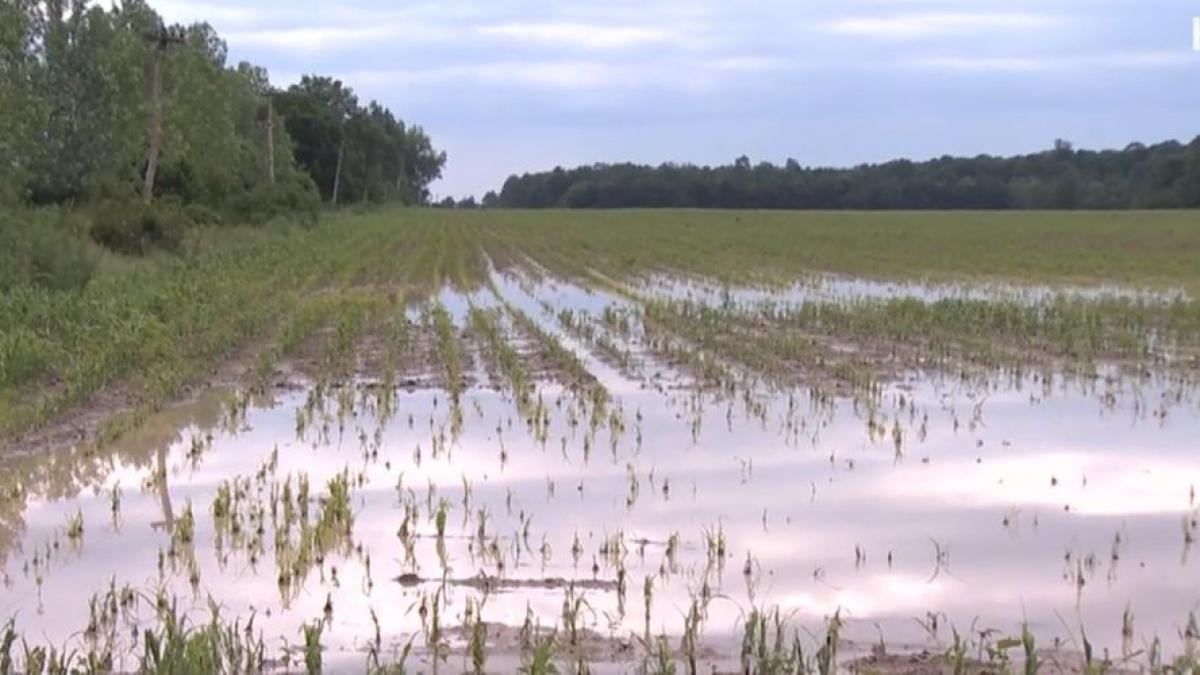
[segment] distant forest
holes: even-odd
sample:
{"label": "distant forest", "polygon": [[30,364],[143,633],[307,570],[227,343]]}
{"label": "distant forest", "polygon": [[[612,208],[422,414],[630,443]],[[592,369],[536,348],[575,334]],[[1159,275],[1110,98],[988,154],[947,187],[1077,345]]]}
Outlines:
{"label": "distant forest", "polygon": [[790,158],[783,167],[766,162],[754,164],[744,155],[728,166],[598,164],[508,177],[500,193],[490,192],[483,198],[483,207],[534,208],[554,207],[581,208],[668,207],[785,209],[1148,209],[1200,207],[1200,140],[1199,136],[1189,144],[1170,141],[1148,146],[1136,142],[1120,150],[1091,151],[1075,149],[1068,141],[1057,140],[1051,150],[1008,158],[983,155],[971,158],[944,157],[922,162],[900,160],[841,169],[805,167]]}

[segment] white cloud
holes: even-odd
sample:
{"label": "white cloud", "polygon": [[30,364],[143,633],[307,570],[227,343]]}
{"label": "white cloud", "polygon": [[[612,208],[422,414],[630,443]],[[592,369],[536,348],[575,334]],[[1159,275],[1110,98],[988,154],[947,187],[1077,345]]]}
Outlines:
{"label": "white cloud", "polygon": [[661,28],[646,26],[608,26],[595,24],[566,22],[513,22],[482,26],[476,30],[482,35],[562,46],[574,46],[598,49],[619,49],[646,44],[667,42],[673,39],[673,33]]}
{"label": "white cloud", "polygon": [[154,9],[160,13],[167,22],[184,23],[204,22],[217,23],[246,24],[265,20],[277,16],[277,13],[267,9],[202,2],[174,0],[158,0],[152,4]]}
{"label": "white cloud", "polygon": [[1018,12],[948,13],[924,13],[898,14],[887,16],[859,16],[836,19],[825,25],[828,30],[838,33],[867,37],[891,39],[912,39],[936,36],[974,35],[995,30],[1031,29],[1048,27],[1056,23],[1057,19],[1048,15]]}
{"label": "white cloud", "polygon": [[920,57],[900,61],[899,65],[910,68],[959,71],[1007,71],[1014,72],[1043,70],[1049,65],[1050,61],[1031,58],[1009,57],[940,56]]}
{"label": "white cloud", "polygon": [[514,82],[522,84],[555,88],[579,89],[632,83],[628,71],[608,63],[585,62],[528,62],[487,65],[475,68],[475,75],[482,81],[499,84]]}
{"label": "white cloud", "polygon": [[1176,51],[1156,51],[1150,52],[1116,53],[1103,55],[1094,59],[1092,62],[1099,66],[1137,68],[1144,67],[1183,66],[1195,66],[1196,60],[1193,54]]}
{"label": "white cloud", "polygon": [[995,72],[1027,72],[1122,68],[1130,69],[1187,66],[1194,65],[1195,61],[1189,53],[1173,52],[1130,52],[1103,54],[1080,54],[1049,56],[986,57],[982,56],[931,56],[911,58],[897,62],[899,66],[920,69]]}
{"label": "white cloud", "polygon": [[299,51],[317,51],[345,45],[358,45],[363,43],[384,40],[395,36],[396,32],[392,27],[385,25],[372,26],[340,27],[314,27],[234,31],[228,32],[228,41],[239,46],[257,46]]}
{"label": "white cloud", "polygon": [[[574,47],[615,52],[646,45],[667,43],[678,40],[677,32],[663,28],[631,25],[615,26],[577,22],[516,22],[473,25],[470,21],[448,21],[446,17],[426,16],[411,16],[381,13],[372,20],[352,16],[339,18],[336,24],[315,15],[288,27],[266,26],[241,28],[223,32],[231,44],[267,47],[306,52],[376,43],[383,40],[403,39],[406,44],[458,44],[481,37],[499,39],[512,43],[545,45],[559,48]],[[247,13],[244,20],[254,24],[255,15]]]}
{"label": "white cloud", "polygon": [[512,60],[451,64],[429,68],[366,70],[344,75],[346,79],[355,83],[381,87],[396,86],[450,84],[476,84],[588,93],[643,87],[667,88],[676,91],[694,91],[710,89],[735,76],[774,71],[790,66],[782,61],[752,57],[731,57],[699,60],[645,60],[633,63],[598,60]]}
{"label": "white cloud", "polygon": [[706,65],[717,72],[735,72],[746,73],[775,71],[783,68],[788,64],[780,59],[767,57],[747,56],[730,56],[709,60]]}
{"label": "white cloud", "polygon": [[353,74],[354,81],[365,84],[380,85],[442,84],[463,82],[481,84],[518,85],[557,89],[580,89],[638,83],[632,70],[611,64],[592,61],[498,61],[487,63],[459,64],[420,69],[360,71]]}
{"label": "white cloud", "polygon": [[254,29],[229,31],[224,34],[231,45],[270,48],[294,52],[309,53],[342,48],[368,47],[379,43],[401,39],[407,44],[447,43],[462,37],[457,31],[433,25],[418,25],[400,22],[376,22],[378,23],[343,26],[318,26],[275,29]]}

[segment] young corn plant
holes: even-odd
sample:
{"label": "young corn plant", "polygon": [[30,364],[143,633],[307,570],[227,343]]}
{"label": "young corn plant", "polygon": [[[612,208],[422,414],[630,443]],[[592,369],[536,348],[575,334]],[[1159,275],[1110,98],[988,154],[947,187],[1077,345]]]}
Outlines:
{"label": "young corn plant", "polygon": [[482,617],[482,610],[486,600],[480,600],[473,603],[468,601],[466,613],[468,631],[468,641],[467,650],[470,660],[471,672],[477,675],[481,675],[485,672],[487,654],[486,648],[487,629]]}
{"label": "young corn plant", "polygon": [[555,662],[557,654],[557,630],[545,635],[533,635],[530,648],[523,656],[519,672],[523,675],[559,675],[560,671]]}
{"label": "young corn plant", "polygon": [[307,675],[321,675],[323,668],[321,639],[326,624],[323,618],[309,623],[302,624],[301,631],[304,643],[304,649],[303,653],[305,668]]}

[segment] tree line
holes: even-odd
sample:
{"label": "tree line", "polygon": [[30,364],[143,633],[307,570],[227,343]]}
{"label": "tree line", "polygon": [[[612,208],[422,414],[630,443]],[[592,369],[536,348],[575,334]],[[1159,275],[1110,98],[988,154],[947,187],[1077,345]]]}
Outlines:
{"label": "tree line", "polygon": [[[144,0],[126,0],[107,9],[83,0],[3,0],[0,11],[0,206],[138,204],[138,210],[115,219],[146,224],[148,204],[172,206],[191,221],[254,222],[297,212],[315,213],[321,202],[336,204],[396,201],[415,204],[429,200],[428,185],[439,176],[446,159],[420,127],[407,124],[375,101],[362,105],[350,87],[330,77],[308,76],[283,90],[272,86],[265,69],[244,62],[229,66],[227,46],[210,25],[168,26]],[[127,221],[101,226],[101,240],[105,231],[130,227]]]}
{"label": "tree line", "polygon": [[944,157],[922,162],[900,160],[841,169],[804,167],[791,158],[782,167],[766,162],[754,164],[744,155],[727,166],[600,164],[509,176],[499,193],[489,192],[481,202],[482,207],[533,208],[556,207],[579,208],[670,207],[788,209],[1066,209],[1200,208],[1200,140],[1199,136],[1188,145],[1173,140],[1148,146],[1136,142],[1120,150],[1077,150],[1067,141],[1059,140],[1047,151],[1011,157]]}

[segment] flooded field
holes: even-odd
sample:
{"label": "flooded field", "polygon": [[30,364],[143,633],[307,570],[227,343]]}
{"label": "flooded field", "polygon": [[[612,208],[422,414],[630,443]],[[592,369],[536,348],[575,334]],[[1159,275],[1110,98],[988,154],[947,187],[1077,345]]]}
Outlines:
{"label": "flooded field", "polygon": [[0,457],[0,617],[12,617],[10,649],[21,664],[20,640],[137,671],[146,645],[209,627],[207,647],[238,668],[349,672],[403,666],[414,672],[830,672],[843,667],[885,672],[959,672],[1043,664],[1049,670],[1138,669],[1193,663],[1200,592],[1196,482],[1200,482],[1197,313],[1185,289],[1078,284],[1038,285],[812,274],[761,284],[720,280],[680,266],[636,273],[589,263],[588,253],[521,244],[501,230],[469,232],[395,280],[379,268],[315,299],[285,325],[282,339],[104,443],[61,427]]}

